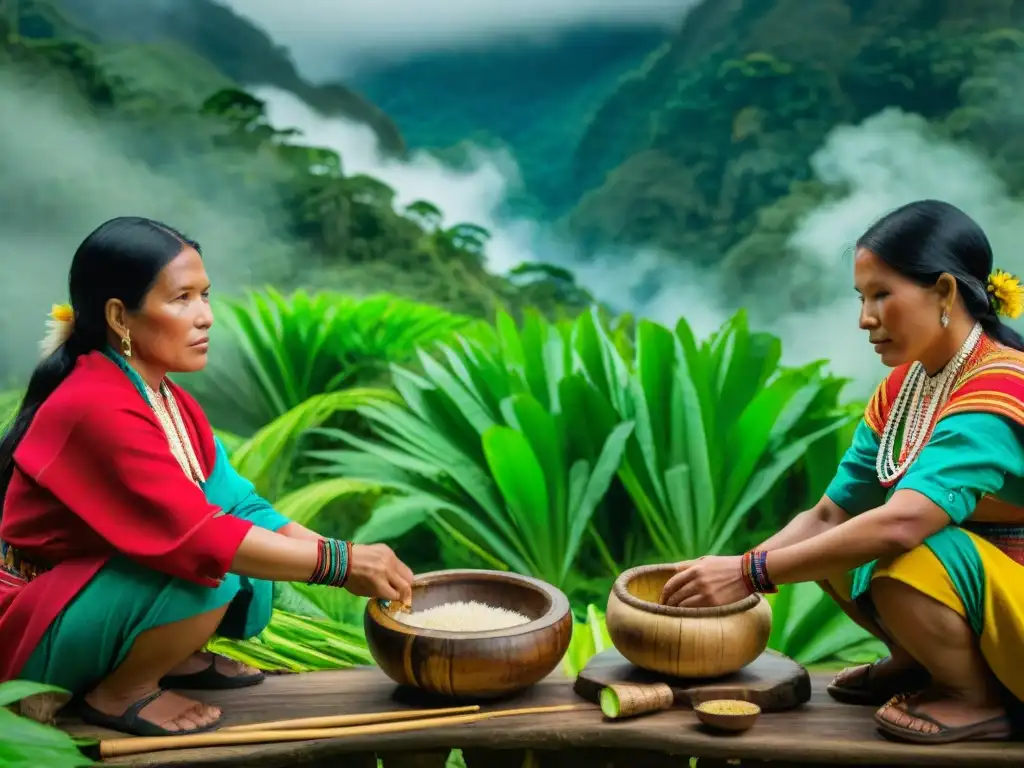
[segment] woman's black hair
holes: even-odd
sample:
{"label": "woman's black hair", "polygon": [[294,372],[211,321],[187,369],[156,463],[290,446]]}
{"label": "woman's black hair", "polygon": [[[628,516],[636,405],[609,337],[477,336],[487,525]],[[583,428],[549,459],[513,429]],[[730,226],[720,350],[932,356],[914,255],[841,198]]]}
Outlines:
{"label": "woman's black hair", "polygon": [[1001,321],[990,301],[987,285],[993,266],[992,248],[983,230],[970,216],[951,204],[936,200],[922,200],[907,204],[885,215],[871,226],[857,241],[857,247],[870,251],[892,268],[919,285],[927,287],[935,285],[943,272],[955,278],[967,310],[974,319],[980,322],[985,333],[1001,344],[1019,350],[1024,350],[1024,338]]}
{"label": "woman's black hair", "polygon": [[86,237],[74,254],[69,273],[69,296],[75,316],[73,331],[65,343],[39,362],[32,374],[18,412],[0,439],[0,515],[14,468],[14,454],[39,408],[73,370],[79,357],[91,351],[102,349],[108,342],[108,327],[105,314],[107,301],[118,298],[130,312],[138,310],[164,267],[187,247],[200,251],[198,244],[167,225],[142,217],[118,217],[104,223]]}

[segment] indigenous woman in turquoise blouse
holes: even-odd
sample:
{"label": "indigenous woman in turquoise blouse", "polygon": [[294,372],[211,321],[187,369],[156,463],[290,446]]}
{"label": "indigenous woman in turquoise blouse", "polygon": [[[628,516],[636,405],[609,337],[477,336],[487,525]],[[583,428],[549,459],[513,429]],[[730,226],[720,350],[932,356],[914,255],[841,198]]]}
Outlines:
{"label": "indigenous woman in turquoise blouse", "polygon": [[1024,698],[1024,667],[1018,661],[1024,645],[1024,351],[1024,340],[1000,321],[999,315],[1018,317],[1024,303],[1017,278],[992,269],[992,252],[983,231],[962,211],[939,201],[918,201],[880,218],[857,242],[853,280],[862,300],[860,325],[884,363],[894,369],[873,394],[853,440],[823,498],[756,549],[740,557],[708,557],[681,565],[661,596],[668,605],[700,606],[730,603],[754,591],[771,592],[781,583],[817,581],[850,617],[886,643],[891,654],[877,662],[845,670],[827,688],[839,702],[877,706],[875,721],[886,734],[907,741],[930,743],[1010,737],[1012,716]]}
{"label": "indigenous woman in turquoise blouse", "polygon": [[83,241],[72,261],[69,281],[71,305],[55,308],[41,361],[31,376],[20,410],[0,441],[0,681],[18,678],[61,686],[74,694],[77,713],[88,722],[143,736],[208,730],[220,723],[221,711],[172,690],[240,687],[260,683],[263,674],[227,659],[197,652],[215,633],[236,639],[257,636],[270,620],[273,581],[298,581],[337,587],[370,597],[410,601],[413,574],[385,545],[360,545],[324,538],[278,514],[234,469],[199,405],[166,374],[201,370],[206,364],[212,315],[208,300],[210,284],[197,244],[163,224],[140,218],[118,218],[104,224]]}

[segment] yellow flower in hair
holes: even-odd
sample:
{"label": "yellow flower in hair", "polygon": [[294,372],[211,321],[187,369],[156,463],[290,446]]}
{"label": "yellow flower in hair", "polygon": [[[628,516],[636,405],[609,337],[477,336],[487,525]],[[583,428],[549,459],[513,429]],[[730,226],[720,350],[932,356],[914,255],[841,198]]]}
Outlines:
{"label": "yellow flower in hair", "polygon": [[64,344],[71,335],[74,328],[75,314],[73,308],[67,304],[53,304],[47,322],[47,334],[40,343],[41,354],[44,358],[51,355]]}
{"label": "yellow flower in hair", "polygon": [[1018,278],[1010,273],[997,269],[989,276],[987,289],[992,298],[993,305],[998,314],[1014,319],[1020,316],[1024,310],[1024,291]]}
{"label": "yellow flower in hair", "polygon": [[60,323],[66,323],[74,321],[74,309],[68,304],[54,304],[51,309],[50,318]]}

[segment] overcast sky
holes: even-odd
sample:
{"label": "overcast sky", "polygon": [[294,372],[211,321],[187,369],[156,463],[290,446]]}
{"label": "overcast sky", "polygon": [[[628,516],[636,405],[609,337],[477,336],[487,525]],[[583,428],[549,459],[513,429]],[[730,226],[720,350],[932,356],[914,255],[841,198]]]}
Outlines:
{"label": "overcast sky", "polygon": [[556,33],[587,23],[678,26],[698,0],[223,0],[237,12],[253,20],[269,32],[276,41],[288,47],[300,67],[310,75],[317,78],[379,58],[391,59],[426,50],[485,45],[494,40]]}

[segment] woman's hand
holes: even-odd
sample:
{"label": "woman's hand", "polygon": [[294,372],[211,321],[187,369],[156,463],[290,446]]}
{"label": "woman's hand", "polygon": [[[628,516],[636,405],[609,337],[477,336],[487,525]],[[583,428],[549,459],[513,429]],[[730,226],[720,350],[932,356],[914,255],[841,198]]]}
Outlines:
{"label": "woman's hand", "polygon": [[399,601],[406,605],[411,605],[413,573],[395,554],[386,544],[373,544],[371,545],[353,545],[348,577],[344,587],[354,594],[367,597]]}
{"label": "woman's hand", "polygon": [[742,566],[742,556],[723,557],[719,556],[705,556],[696,560],[682,562],[677,565],[678,572],[668,580],[660,597],[660,603],[671,606],[694,607],[706,607],[726,605],[740,600],[751,594],[743,575]]}

